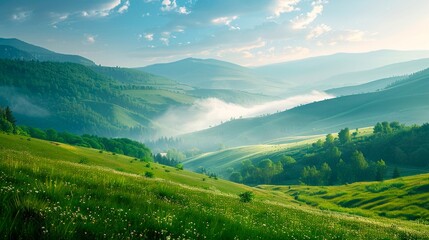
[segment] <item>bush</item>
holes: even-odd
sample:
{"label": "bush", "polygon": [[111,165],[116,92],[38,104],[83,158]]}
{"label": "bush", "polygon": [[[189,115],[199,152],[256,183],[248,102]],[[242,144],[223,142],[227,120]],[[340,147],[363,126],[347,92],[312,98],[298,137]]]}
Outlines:
{"label": "bush", "polygon": [[246,191],[246,192],[241,193],[238,195],[240,199],[240,201],[246,203],[251,202],[254,198],[254,193],[250,191]]}
{"label": "bush", "polygon": [[145,177],[149,178],[153,178],[154,177],[154,173],[152,172],[145,172]]}

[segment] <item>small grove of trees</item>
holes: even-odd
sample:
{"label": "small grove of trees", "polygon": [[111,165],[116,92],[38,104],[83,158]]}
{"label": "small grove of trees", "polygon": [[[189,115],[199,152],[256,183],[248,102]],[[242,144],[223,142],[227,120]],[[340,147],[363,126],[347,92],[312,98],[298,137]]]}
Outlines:
{"label": "small grove of trees", "polygon": [[273,180],[282,173],[284,173],[284,168],[292,165],[296,163],[296,160],[289,156],[283,156],[280,161],[274,162],[268,158],[263,159],[255,166],[250,160],[246,160],[242,161],[241,167],[241,171],[233,171],[229,178],[232,181],[241,183],[252,184],[261,184],[259,183],[268,184],[273,183]]}
{"label": "small grove of trees", "polygon": [[5,108],[0,107],[0,131],[2,131],[8,133],[16,133],[17,128],[16,127],[16,121],[10,108],[8,106]]}

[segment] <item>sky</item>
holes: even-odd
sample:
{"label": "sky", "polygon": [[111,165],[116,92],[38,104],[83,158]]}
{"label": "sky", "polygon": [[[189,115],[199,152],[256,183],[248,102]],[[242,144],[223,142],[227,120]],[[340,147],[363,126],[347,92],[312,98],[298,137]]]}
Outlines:
{"label": "sky", "polygon": [[246,66],[256,66],[342,52],[364,52],[382,49],[411,50],[429,50],[429,33],[427,29],[429,25],[429,1],[421,0],[220,0],[77,0],[70,1],[46,0],[32,1],[26,0],[0,0],[0,38],[15,38],[62,53],[77,54],[88,58],[99,64],[109,66],[139,67],[162,62],[170,62],[189,57],[202,58],[213,58],[231,62]]}

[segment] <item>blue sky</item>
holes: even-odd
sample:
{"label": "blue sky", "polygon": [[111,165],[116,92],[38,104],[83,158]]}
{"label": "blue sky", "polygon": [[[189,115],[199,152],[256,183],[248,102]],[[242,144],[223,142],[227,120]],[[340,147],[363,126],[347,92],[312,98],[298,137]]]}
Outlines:
{"label": "blue sky", "polygon": [[177,0],[77,0],[70,1],[46,0],[35,1],[23,0],[1,0],[0,5],[0,37],[14,37],[58,52],[77,54],[87,57],[102,65],[136,67],[161,62],[168,62],[188,57],[207,58],[215,58],[247,66],[255,66],[339,52],[361,52],[382,49],[415,50],[429,50],[429,13],[429,1],[419,0]]}

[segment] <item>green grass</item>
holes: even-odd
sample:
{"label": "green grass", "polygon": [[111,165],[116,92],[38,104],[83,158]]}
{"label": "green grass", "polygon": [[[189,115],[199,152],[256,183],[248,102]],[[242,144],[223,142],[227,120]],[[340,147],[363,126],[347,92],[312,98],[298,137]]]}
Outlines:
{"label": "green grass", "polygon": [[196,98],[185,94],[179,91],[173,91],[161,89],[155,90],[126,90],[123,92],[130,96],[135,97],[145,103],[156,105],[175,104],[190,104],[194,102]]}
{"label": "green grass", "polygon": [[[429,231],[428,226],[407,221],[385,219],[383,221],[320,210],[306,206],[301,206],[291,197],[280,192],[257,189],[221,180],[210,179],[205,176],[152,163],[148,164],[123,156],[77,147],[8,135],[0,134],[0,238],[7,239],[157,239],[365,239],[428,239]],[[250,203],[241,203],[237,194],[252,190],[255,194],[255,200]],[[150,178],[144,176],[146,172],[152,172],[154,176]],[[421,191],[426,189],[415,189]]]}
{"label": "green grass", "polygon": [[372,217],[377,216],[410,220],[414,220],[429,224],[429,174],[418,175],[405,177],[379,182],[367,182],[355,183],[347,185],[322,187],[310,186],[261,186],[262,189],[280,191],[286,195],[294,197],[294,199],[322,209],[326,209]]}
{"label": "green grass", "polygon": [[[243,160],[250,160],[256,162],[265,158],[269,158],[275,160],[284,155],[292,155],[308,148],[319,139],[324,140],[326,135],[315,135],[313,136],[306,136],[290,137],[275,139],[265,144],[243,146],[225,149],[213,152],[206,153],[190,158],[185,161],[185,166],[190,169],[196,170],[201,166],[213,172],[215,172],[227,178],[228,176],[224,174],[228,168],[233,167],[231,168],[239,169]],[[360,137],[372,134],[372,127],[359,128],[359,135]],[[336,133],[332,134],[337,137]],[[355,130],[351,130],[352,134]]]}

